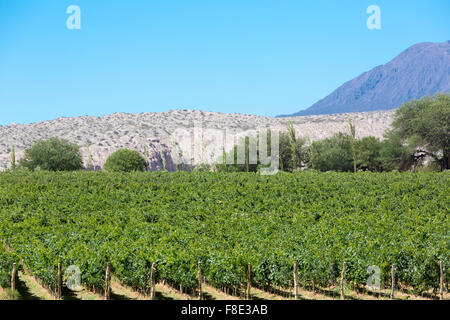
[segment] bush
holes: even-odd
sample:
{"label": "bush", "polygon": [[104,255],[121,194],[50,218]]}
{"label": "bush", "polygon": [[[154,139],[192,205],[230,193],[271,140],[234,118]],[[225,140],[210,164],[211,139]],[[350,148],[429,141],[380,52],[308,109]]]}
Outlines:
{"label": "bush", "polygon": [[393,131],[388,131],[385,135],[385,139],[381,142],[380,155],[380,159],[383,171],[389,171],[398,170],[402,171],[411,169],[412,164],[412,160],[411,156],[412,150],[408,147],[403,144],[401,138],[399,134]]}
{"label": "bush", "polygon": [[115,152],[109,156],[104,166],[104,170],[108,171],[117,172],[122,172],[145,171],[148,166],[147,162],[141,154],[137,151],[126,149],[120,149]]}
{"label": "bush", "polygon": [[372,136],[368,136],[356,141],[356,155],[357,167],[359,170],[370,171],[382,171],[382,160],[380,155],[381,151],[382,145],[381,141],[377,138]]}
{"label": "bush", "polygon": [[36,143],[30,148],[26,150],[24,158],[19,162],[21,167],[22,167],[32,170],[38,169],[52,171],[73,171],[82,169],[83,165],[82,158],[78,146],[65,140],[54,137],[47,140],[43,140]]}
{"label": "bush", "polygon": [[331,137],[313,142],[310,149],[310,158],[309,160],[312,168],[321,171],[353,171],[353,161],[351,145],[352,136],[342,133],[338,133]]}

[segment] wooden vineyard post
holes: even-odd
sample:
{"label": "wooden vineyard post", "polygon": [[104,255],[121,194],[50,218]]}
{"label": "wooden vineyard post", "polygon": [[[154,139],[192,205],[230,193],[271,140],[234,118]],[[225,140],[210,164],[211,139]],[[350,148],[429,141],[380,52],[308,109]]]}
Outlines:
{"label": "wooden vineyard post", "polygon": [[344,282],[346,266],[346,261],[345,263],[344,261],[341,275],[340,284],[340,298],[341,300],[345,300],[344,287]]}
{"label": "wooden vineyard post", "polygon": [[110,294],[111,290],[110,285],[110,281],[111,277],[110,272],[110,262],[107,263],[105,279],[106,284],[105,291],[105,300],[110,300]]}
{"label": "wooden vineyard post", "polygon": [[383,285],[381,281],[380,282],[379,290],[378,297],[379,298],[383,297],[382,296],[382,287]]}
{"label": "wooden vineyard post", "polygon": [[11,280],[11,291],[13,292],[15,291],[16,273],[16,263],[13,263],[12,273]]}
{"label": "wooden vineyard post", "polygon": [[62,264],[58,263],[57,280],[57,286],[56,297],[57,299],[61,299],[62,289],[61,272],[61,265]]}
{"label": "wooden vineyard post", "polygon": [[297,300],[298,300],[298,265],[297,261],[294,261],[293,280],[294,278],[294,299]]}
{"label": "wooden vineyard post", "polygon": [[153,262],[151,267],[151,271],[150,282],[151,280],[150,289],[150,299],[153,300],[155,296],[155,263]]}
{"label": "wooden vineyard post", "polygon": [[199,296],[199,300],[202,300],[203,296],[202,291],[202,276],[201,267],[201,263],[199,260],[198,265],[198,287],[199,293],[198,291]]}
{"label": "wooden vineyard post", "polygon": [[252,264],[248,263],[247,276],[247,284],[246,299],[249,300],[250,298],[251,282],[251,265]]}
{"label": "wooden vineyard post", "polygon": [[440,300],[443,300],[444,282],[443,277],[443,263],[441,260],[439,264],[440,266]]}
{"label": "wooden vineyard post", "polygon": [[394,298],[395,282],[395,266],[393,263],[391,271],[391,288],[390,299],[393,299]]}

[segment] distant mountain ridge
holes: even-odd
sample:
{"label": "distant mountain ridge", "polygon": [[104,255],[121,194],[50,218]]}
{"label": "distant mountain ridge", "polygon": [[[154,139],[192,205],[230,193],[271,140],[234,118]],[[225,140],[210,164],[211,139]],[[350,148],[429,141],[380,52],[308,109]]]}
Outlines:
{"label": "distant mountain ridge", "polygon": [[355,112],[361,112],[381,110],[390,110],[400,107],[403,103],[437,93],[450,93],[450,40],[443,43],[436,43],[426,42],[417,44],[407,49],[387,64],[378,66],[345,83],[329,95],[316,103],[309,108],[287,116],[298,116]]}

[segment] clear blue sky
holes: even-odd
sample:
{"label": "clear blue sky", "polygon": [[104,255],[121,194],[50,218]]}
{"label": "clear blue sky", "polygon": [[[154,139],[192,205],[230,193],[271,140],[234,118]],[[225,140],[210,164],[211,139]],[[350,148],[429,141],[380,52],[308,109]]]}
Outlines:
{"label": "clear blue sky", "polygon": [[[207,111],[248,113],[271,116],[295,112],[308,107],[334,90],[340,85],[365,71],[387,62],[409,46],[422,41],[442,42],[450,39],[450,0],[344,0],[334,1],[270,0],[159,0],[70,0],[0,0],[0,125],[50,120],[61,116],[102,115],[117,112],[156,112],[177,109],[199,109]],[[366,8],[373,3],[381,8],[382,30],[368,30]],[[73,3],[81,8],[81,30],[68,30],[66,8]]]}

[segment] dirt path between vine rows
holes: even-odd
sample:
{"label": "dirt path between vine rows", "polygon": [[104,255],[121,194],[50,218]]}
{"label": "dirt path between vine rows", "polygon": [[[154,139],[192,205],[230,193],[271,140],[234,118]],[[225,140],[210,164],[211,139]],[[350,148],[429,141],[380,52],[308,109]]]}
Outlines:
{"label": "dirt path between vine rows", "polygon": [[239,297],[236,297],[225,293],[207,284],[203,284],[202,287],[204,298],[206,300],[239,300]]}
{"label": "dirt path between vine rows", "polygon": [[[17,289],[22,300],[54,300],[55,298],[49,290],[44,287],[30,274],[22,271],[18,272]],[[123,285],[117,280],[111,282],[111,300],[149,300],[147,297],[129,287]],[[338,288],[334,287],[325,289],[317,288],[315,293],[300,286],[298,291],[300,300],[321,300],[340,299],[339,295]],[[197,297],[181,293],[176,289],[162,283],[158,283],[155,287],[155,300],[196,300]],[[258,288],[251,287],[251,299],[256,300],[294,300],[292,292],[280,289],[271,293]],[[225,293],[208,284],[203,284],[203,292],[205,300],[240,300],[240,298]],[[64,290],[62,300],[104,300],[104,296],[85,290],[76,292]],[[345,292],[346,299],[368,300],[389,299],[390,290],[386,289],[382,291],[382,297],[378,297],[378,293],[364,294],[359,294],[351,290],[346,289]],[[395,299],[402,300],[429,300],[431,297],[415,296],[396,290],[395,295]],[[446,291],[443,299],[450,299],[449,295]]]}
{"label": "dirt path between vine rows", "polygon": [[55,299],[50,292],[50,291],[43,287],[32,275],[19,271],[17,275],[17,286],[16,288],[20,295],[22,300],[53,300]]}
{"label": "dirt path between vine rows", "polygon": [[[111,287],[112,291],[111,298],[114,300],[148,300],[149,298],[136,291],[129,287],[122,285],[118,280],[112,282]],[[181,294],[178,290],[166,285],[159,283],[155,287],[155,300],[196,300],[197,297],[185,294]],[[239,298],[231,295],[226,294],[219,290],[207,284],[203,284],[203,296],[205,300],[239,300]]]}
{"label": "dirt path between vine rows", "polygon": [[[18,275],[18,285],[17,289],[24,300],[56,300],[49,290],[44,287],[31,275],[27,273],[19,272]],[[62,294],[62,300],[103,300],[103,296],[89,291],[85,289],[80,291],[76,291],[64,290]]]}
{"label": "dirt path between vine rows", "polygon": [[[149,298],[136,291],[131,288],[121,284],[119,281],[116,280],[111,282],[111,300],[149,300]],[[161,283],[155,284],[155,300],[191,300],[195,299],[195,298],[186,294],[182,294],[175,289]]]}

